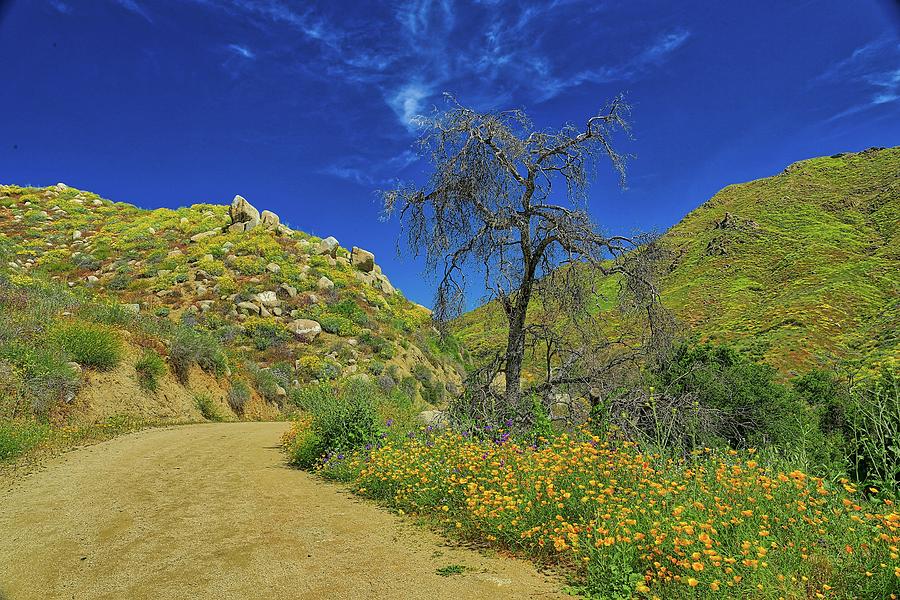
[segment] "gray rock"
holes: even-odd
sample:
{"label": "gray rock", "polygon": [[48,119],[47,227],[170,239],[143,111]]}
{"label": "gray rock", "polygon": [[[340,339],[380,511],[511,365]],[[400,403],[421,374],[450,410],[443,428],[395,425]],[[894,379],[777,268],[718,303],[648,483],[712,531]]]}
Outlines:
{"label": "gray rock", "polygon": [[260,219],[260,224],[267,228],[277,228],[280,224],[280,219],[277,214],[267,210],[263,210],[261,214]]}
{"label": "gray rock", "polygon": [[321,276],[317,283],[318,290],[325,291],[330,290],[334,288],[334,284],[327,276]]}
{"label": "gray rock", "polygon": [[260,315],[260,307],[252,302],[247,301],[243,301],[237,304],[237,309],[245,311],[253,314]]}
{"label": "gray rock", "polygon": [[140,304],[135,303],[133,304],[125,304],[121,305],[123,309],[127,311],[136,315],[140,313]]}
{"label": "gray rock", "polygon": [[266,265],[266,270],[274,274],[280,273],[281,269],[281,268],[278,264],[274,263],[270,263]]}
{"label": "gray rock", "polygon": [[318,255],[327,254],[333,257],[336,251],[339,246],[339,243],[337,239],[331,236],[330,236],[320,241],[318,248]]}
{"label": "gray rock", "polygon": [[297,296],[297,290],[296,288],[285,283],[283,283],[279,289],[283,291],[289,298],[293,298]]}
{"label": "gray rock", "polygon": [[417,419],[423,424],[437,428],[443,428],[447,426],[447,418],[445,412],[438,410],[426,410],[421,412],[417,415]]}
{"label": "gray rock", "polygon": [[249,203],[246,199],[239,195],[235,195],[229,209],[229,214],[232,224],[228,229],[230,231],[247,231],[257,226],[260,222],[260,214],[258,210]]}
{"label": "gray rock", "polygon": [[209,230],[211,231],[202,232],[191,236],[190,241],[196,243],[203,240],[215,236],[220,232],[217,230]]}
{"label": "gray rock", "polygon": [[257,294],[253,297],[255,301],[259,304],[264,307],[273,307],[279,305],[280,301],[277,297],[276,292],[272,291],[265,291]]}
{"label": "gray rock", "polygon": [[305,341],[312,341],[322,332],[321,325],[316,321],[308,319],[298,319],[291,322],[286,327],[298,338]]}
{"label": "gray rock", "polygon": [[77,230],[73,231],[72,236],[73,241],[81,239],[83,235],[81,231]]}
{"label": "gray rock", "polygon": [[351,264],[363,272],[370,272],[374,269],[375,263],[375,258],[374,254],[361,248],[353,246],[351,254]]}

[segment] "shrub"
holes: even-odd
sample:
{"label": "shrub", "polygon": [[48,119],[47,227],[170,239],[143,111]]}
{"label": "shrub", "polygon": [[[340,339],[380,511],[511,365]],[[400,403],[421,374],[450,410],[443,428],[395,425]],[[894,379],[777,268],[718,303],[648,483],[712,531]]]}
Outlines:
{"label": "shrub", "polygon": [[132,277],[126,273],[118,273],[113,276],[106,286],[108,290],[119,291],[126,290],[132,281]]}
{"label": "shrub", "polygon": [[298,370],[301,376],[307,380],[329,380],[334,379],[339,376],[341,371],[340,366],[333,360],[312,355],[308,355],[300,358],[298,361]]}
{"label": "shrub", "polygon": [[675,349],[671,361],[657,373],[657,386],[662,393],[671,396],[693,395],[701,407],[708,408],[721,414],[720,425],[713,431],[704,431],[698,442],[702,445],[715,445],[718,440],[724,440],[733,447],[774,443],[789,445],[797,440],[798,433],[795,417],[801,409],[788,388],[775,381],[775,370],[768,365],[756,363],[728,347],[707,345],[697,346],[681,345]]}
{"label": "shrub", "polygon": [[12,459],[24,453],[42,441],[49,433],[50,429],[47,425],[31,421],[0,421],[0,461]]}
{"label": "shrub", "polygon": [[900,377],[886,367],[878,376],[853,387],[847,413],[847,421],[851,467],[858,481],[867,482],[897,491],[900,487]]}
{"label": "shrub", "polygon": [[376,405],[377,395],[375,386],[361,380],[351,380],[341,390],[334,386],[321,385],[310,389],[308,393],[303,399],[304,408],[312,414],[311,426],[320,454],[346,451],[374,443],[380,430],[380,421]]}
{"label": "shrub", "polygon": [[328,314],[320,317],[320,324],[323,330],[329,333],[343,337],[349,337],[355,335],[359,332],[359,327],[346,317],[332,314]]}
{"label": "shrub", "polygon": [[279,398],[278,393],[280,387],[283,387],[277,375],[269,369],[254,368],[250,370],[254,380],[254,385],[257,391],[266,401],[273,402],[277,402]]}
{"label": "shrub", "polygon": [[25,417],[31,415],[45,418],[57,403],[71,398],[77,390],[80,382],[79,376],[67,363],[65,357],[53,349],[32,346],[19,342],[0,346],[0,357],[15,367],[14,376],[5,383],[13,383],[17,380],[21,387],[14,404],[10,409],[10,417]]}
{"label": "shrub", "polygon": [[210,421],[218,422],[223,420],[221,415],[217,406],[210,396],[203,394],[198,394],[194,397],[196,406],[204,418]]}
{"label": "shrub", "polygon": [[225,354],[219,342],[209,334],[186,327],[178,327],[171,337],[169,350],[170,362],[177,377],[185,385],[188,380],[190,367],[195,364],[205,371],[219,375],[223,374],[227,366]]}
{"label": "shrub", "polygon": [[166,374],[166,365],[164,360],[154,349],[145,349],[140,359],[136,362],[135,367],[137,374],[139,383],[142,388],[150,392],[156,392],[159,386],[159,378]]}
{"label": "shrub", "polygon": [[59,345],[73,360],[81,365],[103,371],[111,370],[121,362],[124,353],[122,341],[116,332],[108,328],[93,324],[78,322],[72,322],[57,328],[51,335],[51,341]]}
{"label": "shrub", "polygon": [[283,324],[272,318],[258,318],[249,318],[243,325],[244,333],[252,342],[256,349],[262,351],[274,346],[279,346],[290,340],[292,336],[290,332]]}
{"label": "shrub", "polygon": [[303,469],[311,469],[319,462],[325,451],[324,445],[320,436],[308,426],[297,428],[296,432],[291,437],[291,441],[288,447],[288,453],[290,458],[290,462],[296,466]]}
{"label": "shrub", "polygon": [[230,407],[238,414],[243,414],[245,407],[251,396],[251,392],[249,386],[244,382],[240,380],[236,380],[232,384],[227,396],[227,400]]}

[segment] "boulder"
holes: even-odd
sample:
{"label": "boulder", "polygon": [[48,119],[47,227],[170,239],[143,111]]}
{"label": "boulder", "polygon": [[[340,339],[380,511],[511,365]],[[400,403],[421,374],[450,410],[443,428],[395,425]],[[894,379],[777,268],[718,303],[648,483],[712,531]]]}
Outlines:
{"label": "boulder", "polygon": [[229,208],[229,215],[233,224],[227,228],[230,231],[247,231],[253,228],[259,224],[261,219],[259,211],[249,203],[246,199],[239,195],[236,195],[233,200]]}
{"label": "boulder", "polygon": [[132,304],[123,304],[122,309],[126,311],[136,315],[140,313],[140,305],[136,303]]}
{"label": "boulder", "polygon": [[306,341],[312,341],[322,332],[321,325],[316,321],[308,319],[298,319],[288,323],[287,328],[297,337]]}
{"label": "boulder", "polygon": [[81,239],[83,234],[80,230],[77,230],[73,231],[72,236],[73,241]]}
{"label": "boulder", "polygon": [[270,263],[266,265],[266,270],[271,273],[276,274],[280,272],[281,268],[278,264],[274,263]]}
{"label": "boulder", "polygon": [[254,314],[259,315],[260,313],[260,307],[253,303],[248,301],[243,301],[237,304],[237,308],[244,311]]}
{"label": "boulder", "polygon": [[326,254],[330,255],[334,257],[336,251],[339,246],[339,243],[337,239],[331,236],[330,236],[320,241],[318,248],[318,254],[322,255]]}
{"label": "boulder", "polygon": [[60,182],[61,183],[57,183],[54,187],[59,191],[62,191],[67,190],[69,186],[65,184]]}
{"label": "boulder", "polygon": [[191,236],[190,241],[196,243],[203,240],[215,236],[220,232],[217,230],[209,230],[211,231],[202,232]]}
{"label": "boulder", "polygon": [[447,426],[447,418],[444,411],[436,410],[426,410],[419,413],[417,417],[419,421],[427,426],[430,426],[434,428],[443,428]]}
{"label": "boulder", "polygon": [[267,210],[263,210],[260,217],[260,224],[267,228],[277,228],[280,224],[280,219],[277,214]]}
{"label": "boulder", "polygon": [[375,258],[374,254],[361,248],[353,246],[350,261],[353,266],[364,272],[369,272],[373,271],[375,264]]}
{"label": "boulder", "polygon": [[324,291],[330,290],[334,288],[334,284],[327,276],[323,276],[317,281],[317,286],[319,290]]}
{"label": "boulder", "polygon": [[289,298],[293,298],[297,296],[297,290],[295,287],[291,286],[286,283],[282,283],[279,289],[283,291]]}
{"label": "boulder", "polygon": [[280,300],[278,299],[275,291],[265,291],[257,294],[253,297],[256,302],[260,305],[264,307],[272,307],[276,306],[280,304]]}

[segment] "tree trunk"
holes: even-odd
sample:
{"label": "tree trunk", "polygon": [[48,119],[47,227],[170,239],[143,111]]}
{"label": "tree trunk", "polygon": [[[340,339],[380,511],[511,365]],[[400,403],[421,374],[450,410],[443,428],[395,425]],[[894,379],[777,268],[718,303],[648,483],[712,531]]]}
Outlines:
{"label": "tree trunk", "polygon": [[521,375],[525,344],[525,319],[527,312],[527,305],[519,303],[509,316],[509,332],[506,353],[505,386],[505,400],[507,407],[518,417],[521,392]]}

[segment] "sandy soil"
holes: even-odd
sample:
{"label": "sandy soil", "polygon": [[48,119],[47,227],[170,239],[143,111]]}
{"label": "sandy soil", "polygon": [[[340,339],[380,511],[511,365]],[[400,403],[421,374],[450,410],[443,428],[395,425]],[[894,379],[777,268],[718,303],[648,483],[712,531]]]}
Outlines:
{"label": "sandy soil", "polygon": [[[360,598],[560,598],[559,583],[539,574],[528,562],[484,556],[474,551],[446,546],[439,537],[309,475],[286,467],[278,443],[285,423],[236,423],[195,425],[145,431],[74,451],[47,464],[45,469],[0,487],[0,600],[59,598],[73,599],[262,598],[343,599]],[[450,564],[469,567],[465,573],[444,578],[435,571]]]}

